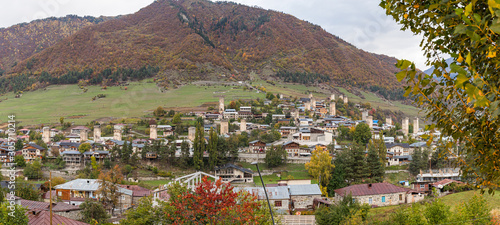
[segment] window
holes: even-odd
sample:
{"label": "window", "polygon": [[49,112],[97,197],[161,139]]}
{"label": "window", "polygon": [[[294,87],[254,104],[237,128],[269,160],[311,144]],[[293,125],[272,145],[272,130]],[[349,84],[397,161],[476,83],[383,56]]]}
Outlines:
{"label": "window", "polygon": [[275,201],[275,207],[281,207],[282,205],[282,201]]}
{"label": "window", "polygon": [[423,189],[425,189],[425,184],[420,184],[420,188]]}
{"label": "window", "polygon": [[352,202],[355,203],[356,201],[355,197],[354,199],[353,197]]}
{"label": "window", "polygon": [[62,196],[62,192],[60,190],[58,193],[58,196]]}
{"label": "window", "polygon": [[372,204],[373,200],[372,201],[372,197],[369,197],[369,204]]}
{"label": "window", "polygon": [[403,199],[403,195],[401,194],[399,194],[399,201],[402,201]]}
{"label": "window", "polygon": [[125,200],[125,195],[122,195],[121,198],[121,200]]}
{"label": "window", "polygon": [[385,200],[385,196],[382,196],[382,200],[381,200],[384,204]]}

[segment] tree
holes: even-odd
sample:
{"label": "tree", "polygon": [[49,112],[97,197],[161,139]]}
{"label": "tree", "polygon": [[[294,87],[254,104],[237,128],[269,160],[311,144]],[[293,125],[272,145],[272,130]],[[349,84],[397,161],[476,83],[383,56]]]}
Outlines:
{"label": "tree", "polygon": [[[321,178],[319,181],[320,187],[326,187],[329,183],[331,178],[331,173],[335,166],[332,163],[332,158],[329,153],[329,151],[318,146],[312,153],[311,160],[305,164],[305,168],[309,171],[307,172],[316,179]],[[326,188],[324,192],[322,188],[321,188],[324,195],[327,195]]]}
{"label": "tree", "polygon": [[181,144],[181,154],[180,161],[181,167],[187,168],[191,163],[190,157],[189,146],[188,142],[184,141]]}
{"label": "tree", "polygon": [[205,144],[204,133],[203,128],[199,122],[196,127],[195,137],[193,145],[193,163],[195,170],[200,170],[204,168],[203,155],[203,154],[205,150]]}
{"label": "tree", "polygon": [[421,164],[422,158],[422,151],[418,148],[416,149],[415,149],[412,156],[412,160],[409,164],[408,169],[411,174],[414,175],[418,174],[422,168],[421,169],[422,162]]}
{"label": "tree", "polygon": [[24,145],[23,141],[20,139],[16,141],[14,146],[16,151],[23,149]]}
{"label": "tree", "polygon": [[371,178],[372,182],[382,182],[384,177],[385,172],[384,169],[384,165],[381,161],[379,157],[379,153],[373,142],[368,143],[368,154],[366,159],[367,161],[367,166],[370,170],[369,171],[369,177]]}
{"label": "tree", "polygon": [[161,106],[157,106],[159,107],[153,112],[153,115],[157,117],[161,117],[165,115],[166,112],[165,111]]}
{"label": "tree", "polygon": [[328,225],[351,224],[349,223],[345,223],[345,221],[350,219],[356,215],[357,216],[361,217],[362,222],[366,220],[367,216],[370,206],[365,204],[361,205],[357,202],[352,201],[354,200],[351,195],[347,195],[339,202],[337,202],[328,207],[322,206],[315,212],[315,217],[317,225]]}
{"label": "tree", "polygon": [[15,195],[23,199],[35,201],[39,201],[41,197],[41,191],[34,185],[21,180],[21,182],[17,181],[16,184]]}
{"label": "tree", "polygon": [[20,205],[13,205],[13,206],[8,202],[4,202],[0,203],[0,224],[4,224],[27,225],[29,221],[28,217],[26,214],[27,209],[23,207]]}
{"label": "tree", "polygon": [[112,216],[116,207],[119,203],[119,199],[121,195],[118,185],[122,183],[123,177],[121,169],[117,164],[113,169],[105,173],[100,173],[98,181],[99,183],[99,187],[96,193],[101,196],[100,200],[104,205],[110,209]]}
{"label": "tree", "polygon": [[334,160],[333,165],[335,166],[332,172],[331,178],[329,183],[327,187],[327,189],[329,196],[335,196],[335,194],[334,190],[345,187],[347,186],[346,179],[346,174],[345,170],[348,154],[344,151],[340,152],[339,152]]}
{"label": "tree", "polygon": [[26,166],[26,162],[23,156],[24,155],[15,155],[14,158],[14,163],[16,163],[16,166],[20,167],[24,167]]}
{"label": "tree", "polygon": [[172,120],[172,124],[180,124],[181,122],[181,113],[177,113],[173,116]]}
{"label": "tree", "polygon": [[82,221],[86,223],[93,224],[96,222],[99,224],[103,224],[106,223],[107,219],[110,218],[110,217],[103,205],[103,204],[87,199],[85,202],[80,205],[82,218]]}
{"label": "tree", "polygon": [[199,185],[195,188],[194,192],[186,191],[181,192],[176,198],[171,199],[170,205],[174,208],[166,212],[166,218],[173,222],[173,224],[195,223],[198,224],[269,224],[270,217],[259,213],[255,213],[259,208],[263,207],[264,203],[257,201],[256,197],[246,192],[235,192],[230,184],[223,184],[220,178],[215,182],[209,181],[205,176]]}
{"label": "tree", "polygon": [[60,119],[59,120],[61,125],[65,124],[64,123],[64,117],[60,117]]}
{"label": "tree", "polygon": [[369,126],[365,123],[358,123],[360,124],[356,125],[353,136],[354,141],[355,141],[364,146],[366,145],[371,138],[371,132]]}
{"label": "tree", "polygon": [[97,162],[95,157],[93,156],[91,156],[91,166],[90,179],[97,179],[101,173],[101,169],[99,164]]}
{"label": "tree", "polygon": [[276,167],[286,163],[287,155],[287,153],[285,149],[280,145],[276,146],[271,146],[269,150],[266,151],[265,161],[266,165],[270,168]]}
{"label": "tree", "polygon": [[126,218],[120,221],[120,224],[127,225],[142,225],[159,224],[163,221],[164,213],[162,208],[166,207],[164,201],[159,201],[160,206],[158,207],[153,206],[153,201],[152,197],[143,197],[139,202],[136,208],[134,209],[127,210],[125,214]]}
{"label": "tree", "polygon": [[[401,25],[403,30],[411,30],[414,34],[422,35],[423,39],[421,45],[427,56],[427,65],[435,67],[431,76],[417,72],[414,64],[406,60],[399,60],[396,66],[402,70],[396,75],[398,80],[407,83],[405,96],[411,96],[417,104],[423,108],[429,121],[434,122],[428,129],[439,129],[442,137],[452,137],[456,143],[463,143],[463,153],[456,155],[463,156],[475,156],[470,164],[461,157],[457,159],[465,175],[473,173],[476,177],[476,185],[483,187],[499,188],[500,166],[500,154],[498,154],[500,133],[498,130],[500,126],[500,93],[497,88],[500,81],[497,71],[500,61],[496,56],[500,49],[498,42],[500,31],[500,4],[496,1],[489,0],[469,1],[436,1],[423,3],[417,0],[404,1],[394,0],[382,0],[380,6]],[[440,143],[451,154],[452,143]],[[440,57],[444,55],[450,55],[452,60],[451,64]],[[431,134],[429,142],[435,138]]]}
{"label": "tree", "polygon": [[217,150],[218,138],[216,131],[214,131],[213,127],[211,127],[209,133],[209,142],[207,146],[207,148],[209,155],[209,168],[210,170],[214,169],[218,162],[218,154]]}
{"label": "tree", "polygon": [[91,148],[91,144],[89,143],[85,143],[81,144],[78,148],[79,152],[82,153],[89,151]]}
{"label": "tree", "polygon": [[346,177],[350,179],[352,182],[356,183],[360,183],[364,182],[365,179],[368,178],[369,172],[369,168],[367,168],[366,163],[364,148],[364,147],[357,143],[354,143],[350,150],[350,157],[348,161],[348,166],[345,166],[350,168],[350,170],[346,170]]}
{"label": "tree", "polygon": [[32,163],[28,163],[24,169],[23,172],[24,176],[30,179],[40,179],[42,176],[41,164],[40,160],[36,160]]}

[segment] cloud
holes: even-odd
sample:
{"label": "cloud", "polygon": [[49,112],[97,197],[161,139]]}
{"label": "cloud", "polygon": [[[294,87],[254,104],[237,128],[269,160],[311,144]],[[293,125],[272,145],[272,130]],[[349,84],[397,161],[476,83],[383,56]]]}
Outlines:
{"label": "cloud", "polygon": [[[401,59],[408,59],[416,62],[418,68],[425,69],[425,58],[419,46],[421,37],[413,36],[411,32],[400,31],[400,26],[395,23],[392,18],[386,16],[384,10],[377,5],[379,1],[373,0],[285,0],[234,0],[234,2],[252,6],[257,6],[294,15],[298,18],[322,26],[325,30],[366,51],[395,57]],[[133,13],[153,2],[152,0],[32,0],[17,0],[4,3],[0,9],[0,27],[6,27],[19,23],[52,16],[60,17],[69,14],[99,16],[113,16]]]}

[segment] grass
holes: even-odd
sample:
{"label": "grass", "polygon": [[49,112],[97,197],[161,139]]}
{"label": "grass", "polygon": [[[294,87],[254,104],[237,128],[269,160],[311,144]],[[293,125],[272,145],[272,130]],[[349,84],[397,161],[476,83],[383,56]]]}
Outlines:
{"label": "grass", "polygon": [[161,180],[148,180],[140,181],[140,182],[148,185],[154,187],[159,187],[157,186],[162,185],[167,184],[171,182],[171,180],[163,179]]}
{"label": "grass", "polygon": [[[121,118],[116,120],[121,122],[122,118],[129,118],[140,117],[150,113],[159,106],[166,108],[181,107],[197,107],[207,102],[218,102],[218,95],[225,95],[226,103],[238,98],[247,99],[261,97],[265,97],[263,93],[257,93],[253,91],[244,91],[240,89],[232,89],[232,87],[217,86],[205,87],[193,85],[188,85],[161,93],[155,83],[144,80],[140,82],[131,82],[127,90],[122,90],[118,87],[108,87],[106,91],[97,86],[89,86],[86,94],[76,85],[58,85],[50,86],[45,90],[39,90],[31,92],[25,92],[21,98],[14,98],[14,93],[9,93],[0,97],[0,118],[7,120],[7,116],[12,114],[16,115],[16,120],[23,125],[59,123],[59,117],[66,117],[65,122],[74,122],[78,124],[84,124],[95,119],[110,117]],[[105,94],[106,97],[92,101],[91,98],[99,94]]]}
{"label": "grass", "polygon": [[385,176],[385,181],[387,181],[389,183],[395,184],[399,184],[399,181],[404,181],[404,180],[408,181],[409,180],[411,175],[407,172],[400,172],[398,173],[386,173]]}

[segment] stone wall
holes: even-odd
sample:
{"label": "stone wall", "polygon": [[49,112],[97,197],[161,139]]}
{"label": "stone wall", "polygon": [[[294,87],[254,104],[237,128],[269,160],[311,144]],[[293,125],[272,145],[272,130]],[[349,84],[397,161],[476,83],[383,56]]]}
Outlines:
{"label": "stone wall", "polygon": [[82,218],[81,211],[83,210],[72,210],[74,211],[69,211],[55,212],[53,213],[64,217],[66,217],[75,220],[80,220]]}
{"label": "stone wall", "polygon": [[291,196],[291,199],[294,203],[294,208],[297,209],[307,209],[308,206],[312,206],[314,198],[321,198],[321,195],[311,195],[307,196]]}

